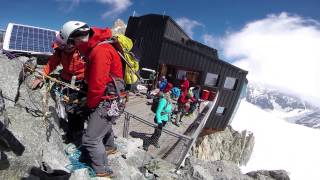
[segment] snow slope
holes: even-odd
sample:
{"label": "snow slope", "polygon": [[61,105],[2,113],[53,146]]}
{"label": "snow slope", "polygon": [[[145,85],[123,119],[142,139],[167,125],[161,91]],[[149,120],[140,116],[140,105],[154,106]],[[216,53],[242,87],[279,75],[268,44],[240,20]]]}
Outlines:
{"label": "snow slope", "polygon": [[250,160],[247,166],[241,168],[244,173],[255,170],[263,169],[268,170],[283,169],[289,172],[290,178],[293,180],[320,180],[320,133],[319,129],[315,129],[291,123],[277,117],[273,114],[263,110],[260,108],[242,99],[242,101],[231,125],[235,129],[239,131],[246,129],[254,133],[255,139],[255,146]]}

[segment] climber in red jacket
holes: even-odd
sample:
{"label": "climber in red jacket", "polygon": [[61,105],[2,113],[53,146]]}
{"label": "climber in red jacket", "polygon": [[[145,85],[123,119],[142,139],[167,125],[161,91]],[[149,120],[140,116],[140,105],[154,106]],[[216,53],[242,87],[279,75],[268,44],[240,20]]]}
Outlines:
{"label": "climber in red jacket", "polygon": [[[52,45],[54,51],[53,55],[49,57],[48,62],[44,67],[42,72],[46,75],[48,75],[52,72],[57,68],[57,66],[61,64],[63,68],[60,76],[61,76],[62,80],[66,82],[71,81],[72,77],[72,76],[76,76],[76,80],[83,80],[84,78],[85,64],[80,55],[78,51],[73,47],[69,47],[60,39],[60,35],[58,34],[55,40]],[[38,78],[33,81],[32,85],[32,89],[36,88],[42,84],[42,79]]]}
{"label": "climber in red jacket", "polygon": [[[62,64],[62,71],[59,78],[62,82],[70,83],[73,77],[75,81],[75,85],[81,88],[84,88],[84,80],[85,64],[80,55],[78,51],[72,46],[67,46],[58,34],[55,39],[52,45],[54,52],[48,59],[48,63],[44,66],[43,71],[44,75],[48,75],[56,69],[58,65]],[[68,96],[70,101],[62,103],[57,101],[56,99],[56,103],[62,104],[66,113],[67,117],[64,115],[59,115],[62,119],[66,118],[68,119],[67,123],[68,127],[67,132],[65,138],[66,142],[72,142],[76,141],[82,136],[82,132],[84,128],[84,117],[76,111],[79,109],[79,104],[72,103],[74,100],[83,98],[86,95],[74,90],[63,87],[59,84],[55,84],[52,89],[58,91],[62,91],[64,95]],[[32,90],[42,86],[43,82],[43,78],[36,78],[32,83]],[[51,92],[52,97],[56,97],[55,92]]]}
{"label": "climber in red jacket", "polygon": [[87,102],[87,107],[90,111],[87,129],[82,139],[83,145],[89,154],[91,165],[95,171],[97,176],[102,177],[112,177],[113,172],[108,166],[107,155],[116,151],[116,147],[114,145],[114,137],[112,127],[112,123],[114,116],[111,109],[111,104],[118,102],[103,99],[106,95],[114,93],[116,86],[119,89],[124,90],[124,84],[118,83],[113,79],[122,80],[123,78],[122,63],[119,55],[112,45],[108,43],[104,43],[105,40],[113,36],[109,28],[102,29],[93,27],[91,29],[86,23],[78,21],[68,21],[63,26],[60,32],[62,38],[67,44],[74,45],[80,52],[84,56],[87,63],[85,77],[88,85]]}

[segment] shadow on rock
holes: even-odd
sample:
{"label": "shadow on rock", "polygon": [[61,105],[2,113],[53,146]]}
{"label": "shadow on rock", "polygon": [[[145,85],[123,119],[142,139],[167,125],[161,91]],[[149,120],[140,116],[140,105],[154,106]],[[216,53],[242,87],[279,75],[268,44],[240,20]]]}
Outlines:
{"label": "shadow on rock", "polygon": [[0,153],[1,153],[0,156],[0,170],[4,170],[9,168],[10,166],[10,164],[7,158],[7,155],[5,153],[1,152]]}
{"label": "shadow on rock", "polygon": [[21,156],[23,153],[25,149],[24,145],[8,130],[2,122],[0,122],[0,148],[4,151],[10,151],[14,152],[17,156]]}
{"label": "shadow on rock", "polygon": [[49,167],[45,162],[42,162],[42,163],[41,167],[32,167],[30,170],[29,175],[30,173],[29,177],[25,177],[21,179],[23,180],[33,180],[37,178],[41,180],[67,180],[70,178],[71,174],[63,170],[54,170]]}
{"label": "shadow on rock", "polygon": [[149,146],[152,144],[149,136],[146,135],[150,135],[152,134],[142,133],[133,131],[129,133],[131,137],[132,136],[134,138],[139,138],[143,140],[143,149],[147,151]]}

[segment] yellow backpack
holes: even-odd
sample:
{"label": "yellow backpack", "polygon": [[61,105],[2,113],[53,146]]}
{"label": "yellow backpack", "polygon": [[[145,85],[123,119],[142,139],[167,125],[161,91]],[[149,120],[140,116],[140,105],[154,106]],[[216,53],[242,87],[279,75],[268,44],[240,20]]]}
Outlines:
{"label": "yellow backpack", "polygon": [[115,48],[122,51],[120,53],[125,57],[121,57],[125,62],[126,66],[125,64],[124,80],[126,84],[134,84],[138,80],[139,62],[135,57],[131,50],[133,46],[133,43],[131,39],[122,34],[117,34],[113,36],[113,39],[122,47],[120,48]]}
{"label": "yellow backpack", "polygon": [[142,81],[142,79],[138,73],[139,69],[139,62],[135,57],[131,50],[133,46],[133,43],[131,39],[122,34],[116,34],[111,38],[101,42],[97,45],[101,44],[108,43],[112,45],[118,52],[119,56],[120,56],[124,66],[125,63],[124,78],[125,85],[126,84],[132,84],[136,83],[137,79]]}

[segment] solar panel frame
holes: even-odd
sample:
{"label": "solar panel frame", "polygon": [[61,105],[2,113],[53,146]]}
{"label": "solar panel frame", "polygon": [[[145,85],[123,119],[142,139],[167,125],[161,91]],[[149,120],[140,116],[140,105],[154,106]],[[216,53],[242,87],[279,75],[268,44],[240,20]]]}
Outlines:
{"label": "solar panel frame", "polygon": [[13,23],[9,23],[7,27],[3,43],[3,49],[7,51],[21,52],[33,54],[38,55],[52,55],[53,50],[51,46],[52,42],[54,39],[58,32],[59,31],[49,29],[19,24]]}

